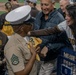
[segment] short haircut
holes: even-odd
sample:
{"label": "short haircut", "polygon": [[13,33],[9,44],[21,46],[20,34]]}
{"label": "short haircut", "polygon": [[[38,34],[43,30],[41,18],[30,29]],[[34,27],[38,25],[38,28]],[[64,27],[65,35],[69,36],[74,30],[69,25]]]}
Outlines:
{"label": "short haircut", "polygon": [[7,9],[12,9],[12,6],[10,2],[6,2],[5,5],[6,9],[9,10]]}

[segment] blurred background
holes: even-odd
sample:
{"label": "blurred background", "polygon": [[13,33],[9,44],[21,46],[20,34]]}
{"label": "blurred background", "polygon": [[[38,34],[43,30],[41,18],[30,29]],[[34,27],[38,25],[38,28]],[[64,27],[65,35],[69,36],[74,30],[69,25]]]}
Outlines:
{"label": "blurred background", "polygon": [[[4,13],[5,11],[4,4],[9,0],[0,0],[0,14]],[[55,7],[58,8],[60,7],[58,1],[60,0],[56,0],[56,2]],[[18,1],[22,6],[24,4],[24,0],[18,0]],[[40,0],[38,0],[37,3],[37,8],[40,9]]]}

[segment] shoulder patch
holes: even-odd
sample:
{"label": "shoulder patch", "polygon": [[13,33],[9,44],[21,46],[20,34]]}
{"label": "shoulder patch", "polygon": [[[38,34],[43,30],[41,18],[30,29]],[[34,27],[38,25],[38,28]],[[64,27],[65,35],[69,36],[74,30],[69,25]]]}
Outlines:
{"label": "shoulder patch", "polygon": [[13,65],[18,65],[19,64],[19,60],[17,56],[14,54],[13,54],[11,58],[11,61]]}

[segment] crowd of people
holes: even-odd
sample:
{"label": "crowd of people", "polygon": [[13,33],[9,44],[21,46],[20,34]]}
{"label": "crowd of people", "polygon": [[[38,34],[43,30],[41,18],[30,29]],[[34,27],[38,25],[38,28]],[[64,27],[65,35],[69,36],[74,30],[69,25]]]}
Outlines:
{"label": "crowd of people", "polygon": [[[4,13],[0,15],[0,74],[3,75],[52,75],[53,71],[57,69],[57,58],[59,55],[61,51],[61,49],[65,48],[69,47],[68,48],[73,50],[76,51],[76,30],[75,26],[76,22],[76,6],[75,2],[72,2],[72,0],[59,0],[60,8],[57,9],[55,6],[55,0],[40,0],[41,11],[36,8],[37,2],[37,0],[26,0],[24,1],[24,5],[20,5],[18,1],[19,0],[7,0],[9,1],[5,3],[5,8],[7,12]],[[74,61],[76,61],[76,58],[71,57],[73,56],[68,56],[69,59],[69,57],[73,58]],[[56,74],[56,71],[55,72]]]}

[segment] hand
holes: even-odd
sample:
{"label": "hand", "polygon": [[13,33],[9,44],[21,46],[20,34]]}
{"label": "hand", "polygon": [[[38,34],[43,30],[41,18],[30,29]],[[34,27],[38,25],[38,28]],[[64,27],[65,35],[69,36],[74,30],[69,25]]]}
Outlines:
{"label": "hand", "polygon": [[30,31],[26,34],[29,36],[31,35]]}
{"label": "hand", "polygon": [[35,47],[33,47],[32,43],[29,43],[31,53],[33,54],[37,54],[40,50],[40,47],[39,46]]}
{"label": "hand", "polygon": [[40,52],[41,57],[46,57],[47,51],[48,53],[48,48],[46,46],[41,50],[41,54]]}

